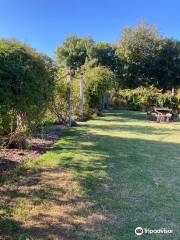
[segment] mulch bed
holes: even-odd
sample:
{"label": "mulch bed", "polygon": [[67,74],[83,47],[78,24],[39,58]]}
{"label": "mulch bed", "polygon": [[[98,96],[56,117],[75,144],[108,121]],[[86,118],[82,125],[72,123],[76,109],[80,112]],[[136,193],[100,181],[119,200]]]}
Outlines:
{"label": "mulch bed", "polygon": [[52,125],[49,129],[44,132],[43,133],[38,130],[31,137],[27,139],[27,149],[8,149],[2,146],[0,146],[0,173],[1,173],[8,170],[13,168],[14,167],[19,163],[21,163],[30,159],[35,159],[40,155],[47,151],[48,149],[52,148],[53,144],[60,138],[61,134],[61,125]]}

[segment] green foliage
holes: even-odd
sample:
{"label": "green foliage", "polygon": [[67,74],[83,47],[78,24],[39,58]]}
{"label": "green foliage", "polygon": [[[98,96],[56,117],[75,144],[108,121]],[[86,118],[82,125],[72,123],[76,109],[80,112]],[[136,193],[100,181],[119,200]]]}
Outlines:
{"label": "green foliage", "polygon": [[116,46],[106,42],[97,42],[91,47],[89,55],[89,60],[91,60],[87,63],[89,67],[90,66],[94,66],[92,67],[99,66],[103,66],[109,68],[113,71],[115,71],[117,67],[117,63],[119,59],[118,58],[116,55]]}
{"label": "green foliage", "polygon": [[176,40],[170,39],[162,39],[160,45],[160,49],[159,47],[158,55],[155,60],[154,69],[154,78],[157,80],[153,82],[155,83],[157,87],[165,89],[170,89],[173,87],[178,87],[180,84],[180,42]]}
{"label": "green foliage", "polygon": [[81,38],[74,35],[71,36],[65,39],[64,44],[56,48],[56,58],[59,65],[65,67],[70,67],[74,69],[76,69],[80,67],[85,64],[85,63],[88,58],[89,54],[89,52],[94,42],[90,37],[85,38]]}
{"label": "green foliage", "polygon": [[159,41],[160,40],[160,36],[155,27],[149,25],[143,22],[136,27],[128,27],[124,29],[121,37],[119,43],[119,47],[117,51],[121,58],[127,62],[130,63],[138,63],[136,62],[142,63],[144,62],[151,57],[154,52],[156,45]]}
{"label": "green foliage", "polygon": [[105,102],[105,95],[107,94],[108,90],[110,90],[115,77],[112,71],[104,67],[99,67],[101,66],[90,69],[87,69],[85,73],[85,97],[86,97],[89,108],[97,109],[98,110],[102,110],[104,106]]}
{"label": "green foliage", "polygon": [[121,37],[119,41],[117,50],[117,54],[123,63],[123,76],[124,86],[127,87],[132,88],[140,86],[147,86],[152,77],[154,60],[157,56],[159,45],[161,38],[156,28],[147,24],[142,22],[136,27],[129,27],[124,29]]}
{"label": "green foliage", "polygon": [[131,27],[125,28],[119,41],[116,53],[119,57],[121,63],[122,69],[121,80],[121,86],[125,88],[135,88],[141,86],[147,87],[154,84],[157,88],[170,89],[173,87],[178,87],[180,84],[180,42],[176,40],[170,39],[162,38],[156,28],[152,26],[145,23],[141,23],[136,27]]}
{"label": "green foliage", "polygon": [[114,93],[112,100],[112,105],[115,107],[128,107],[129,109],[136,110],[144,110],[151,106],[168,107],[175,109],[179,109],[180,107],[180,99],[179,95],[175,96],[171,96],[171,92],[163,93],[161,92],[157,89],[153,87],[146,88],[140,87],[139,88],[133,89],[128,89],[120,90],[118,94]]}
{"label": "green foliage", "polygon": [[[95,113],[99,113],[105,106],[107,104],[109,92],[112,87],[113,82],[115,78],[115,76],[112,71],[107,68],[100,66],[92,68],[86,68],[84,75],[84,97],[83,106],[84,110],[83,114],[85,118],[88,118]],[[67,123],[68,118],[69,104],[71,104],[71,108],[73,115],[74,119],[79,119],[80,115],[80,81],[79,76],[80,78],[80,73],[78,70],[73,74],[70,85],[67,82],[67,72],[64,68],[60,68],[57,73],[56,79],[56,83],[53,96],[52,101],[49,105],[50,110],[59,122],[63,123]],[[69,102],[69,91],[71,91],[71,102]]]}
{"label": "green foliage", "polygon": [[54,83],[54,64],[50,58],[39,53],[30,47],[15,40],[7,40],[1,39],[0,42],[0,112],[1,132],[6,134],[14,132],[25,132],[42,119],[48,103],[51,97]]}
{"label": "green foliage", "polygon": [[65,70],[59,69],[57,72],[56,77],[56,81],[52,99],[49,105],[49,109],[51,112],[60,123],[64,123],[64,125],[67,121],[68,113],[68,98],[69,86],[68,86],[66,78],[67,78],[67,74]]}

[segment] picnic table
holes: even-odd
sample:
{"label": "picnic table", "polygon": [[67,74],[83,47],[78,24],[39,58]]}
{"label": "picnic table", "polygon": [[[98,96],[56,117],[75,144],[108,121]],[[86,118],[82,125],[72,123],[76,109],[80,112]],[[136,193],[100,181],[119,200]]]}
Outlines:
{"label": "picnic table", "polygon": [[[157,120],[155,121],[160,122],[169,122],[169,121],[171,117],[172,111],[173,113],[172,109],[164,107],[161,108],[155,107],[154,110],[155,113],[157,113]],[[169,114],[171,115],[166,115]]]}
{"label": "picnic table", "polygon": [[152,109],[151,107],[147,113],[147,119],[149,120],[153,120],[159,122],[169,122],[171,119],[173,114],[173,110],[167,107],[152,107]]}

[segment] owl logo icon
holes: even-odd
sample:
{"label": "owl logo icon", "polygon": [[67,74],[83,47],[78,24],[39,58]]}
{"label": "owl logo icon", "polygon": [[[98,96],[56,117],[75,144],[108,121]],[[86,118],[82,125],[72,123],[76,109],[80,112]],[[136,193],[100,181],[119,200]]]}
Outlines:
{"label": "owl logo icon", "polygon": [[136,235],[139,236],[143,234],[143,228],[141,227],[136,227],[135,232]]}

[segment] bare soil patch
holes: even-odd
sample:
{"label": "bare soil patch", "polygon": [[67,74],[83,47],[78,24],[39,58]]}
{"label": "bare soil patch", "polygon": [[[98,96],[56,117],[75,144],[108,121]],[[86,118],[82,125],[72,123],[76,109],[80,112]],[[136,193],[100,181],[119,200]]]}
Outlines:
{"label": "bare soil patch", "polygon": [[11,169],[17,165],[18,164],[30,159],[36,159],[37,157],[45,152],[52,147],[54,143],[58,140],[61,135],[61,125],[53,125],[46,130],[47,131],[38,130],[27,139],[27,149],[8,149],[2,146],[0,146],[0,173],[4,173],[3,172]]}

